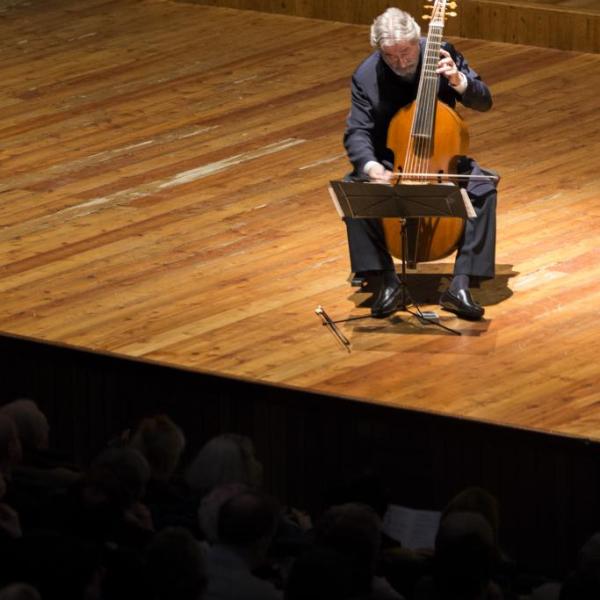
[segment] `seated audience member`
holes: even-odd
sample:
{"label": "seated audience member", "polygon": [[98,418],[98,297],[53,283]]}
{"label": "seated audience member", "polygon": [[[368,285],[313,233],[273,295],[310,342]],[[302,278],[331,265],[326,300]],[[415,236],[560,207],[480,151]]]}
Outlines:
{"label": "seated audience member", "polygon": [[494,539],[494,531],[487,519],[477,513],[453,511],[447,514],[440,524],[435,544],[434,569],[433,578],[424,578],[417,586],[415,593],[415,600],[501,600],[503,597],[499,587],[491,580],[498,558],[498,551]]}
{"label": "seated audience member", "polygon": [[34,401],[27,399],[19,399],[2,406],[0,412],[10,417],[16,425],[24,456],[26,458],[29,453],[39,450],[47,449],[48,445],[49,429],[49,424],[44,414],[38,407]]}
{"label": "seated audience member", "polygon": [[150,598],[156,600],[200,600],[207,584],[205,558],[200,544],[185,528],[165,528],[158,533],[148,548],[146,554],[146,567]]}
{"label": "seated audience member", "polygon": [[262,465],[256,458],[252,441],[245,436],[234,434],[224,434],[213,438],[206,443],[196,456],[189,468],[187,474],[187,481],[191,488],[202,495],[220,485],[231,483],[241,483],[253,488],[259,488],[262,484]]}
{"label": "seated audience member", "polygon": [[278,510],[275,502],[269,497],[256,491],[245,491],[230,498],[221,505],[218,520],[218,541],[207,551],[207,564],[208,586],[204,596],[205,600],[281,600],[282,594],[272,584],[255,576],[252,572],[264,563],[277,524]]}
{"label": "seated audience member", "polygon": [[184,434],[178,426],[166,415],[156,415],[158,416],[144,418],[131,439],[130,446],[138,450],[147,459],[150,469],[150,481],[167,482],[171,479],[177,467],[186,442]]}
{"label": "seated audience member", "polygon": [[150,472],[147,461],[138,451],[131,448],[109,448],[101,453],[88,470],[81,480],[62,496],[57,498],[50,515],[56,521],[55,525],[61,530],[97,542],[110,542],[119,546],[142,548],[151,540],[154,529],[150,512],[141,501]]}
{"label": "seated audience member", "polygon": [[503,550],[500,544],[500,514],[498,501],[491,493],[481,487],[469,487],[462,491],[452,498],[442,513],[441,521],[452,512],[467,512],[478,513],[486,519],[492,528],[494,541],[498,551],[498,558],[495,569],[494,580],[498,583],[505,594],[511,594],[513,589],[518,583],[517,568],[515,563]]}
{"label": "seated audience member", "polygon": [[29,584],[19,583],[13,583],[0,590],[0,600],[42,600],[37,590]]}
{"label": "seated audience member", "polygon": [[238,483],[231,483],[216,487],[210,492],[202,498],[198,511],[198,523],[204,539],[210,544],[214,544],[218,542],[218,523],[221,506],[227,501],[243,492],[247,492],[251,490],[246,485]]}
{"label": "seated audience member", "polygon": [[286,583],[285,600],[348,600],[356,598],[353,582],[351,561],[341,553],[335,550],[316,546],[307,551],[296,559],[292,566]]}
{"label": "seated audience member", "polygon": [[19,399],[6,404],[0,409],[0,413],[12,419],[16,426],[22,451],[22,461],[13,467],[10,503],[19,511],[25,532],[45,525],[40,522],[41,508],[49,497],[65,489],[80,477],[80,473],[76,470],[65,468],[62,461],[57,460],[56,455],[48,450],[49,425],[45,416],[31,399]]}
{"label": "seated audience member", "polygon": [[564,582],[560,594],[560,600],[597,600],[600,596],[600,533],[597,533],[588,540],[580,550],[575,570],[570,574]]}
{"label": "seated audience member", "polygon": [[147,484],[144,500],[151,510],[156,526],[160,529],[165,526],[172,525],[189,525],[184,515],[188,506],[181,506],[186,500],[186,491],[182,485],[177,485],[174,475],[180,460],[186,441],[181,429],[165,414],[144,418],[133,435],[129,445],[140,452],[147,459],[150,469],[150,478]]}
{"label": "seated audience member", "polygon": [[318,522],[315,531],[315,542],[317,546],[332,549],[342,554],[350,561],[352,569],[352,585],[355,598],[378,600],[398,600],[403,598],[390,585],[385,578],[375,576],[377,562],[381,546],[381,521],[375,511],[366,505],[352,503],[331,507]]}
{"label": "seated audience member", "polygon": [[446,516],[452,512],[466,512],[477,513],[483,516],[488,522],[492,529],[495,543],[498,543],[499,515],[498,502],[494,496],[482,488],[476,487],[469,487],[462,491],[452,498],[443,511],[441,518],[442,521]]}

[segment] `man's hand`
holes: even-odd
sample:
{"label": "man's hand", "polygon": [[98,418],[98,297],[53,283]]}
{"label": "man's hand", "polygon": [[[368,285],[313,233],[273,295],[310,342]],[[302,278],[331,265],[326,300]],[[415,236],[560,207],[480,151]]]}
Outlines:
{"label": "man's hand", "polygon": [[455,87],[460,85],[462,81],[461,75],[454,61],[448,51],[440,48],[440,53],[442,57],[438,63],[437,73],[447,78],[451,86]]}
{"label": "man's hand", "polygon": [[392,172],[388,170],[382,165],[378,163],[372,164],[367,172],[367,174],[372,181],[379,183],[389,183],[392,177]]}

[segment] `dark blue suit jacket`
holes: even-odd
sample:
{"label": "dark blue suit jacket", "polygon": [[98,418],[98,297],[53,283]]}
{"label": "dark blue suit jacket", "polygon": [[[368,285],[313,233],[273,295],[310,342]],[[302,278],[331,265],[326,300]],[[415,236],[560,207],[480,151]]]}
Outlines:
{"label": "dark blue suit jacket", "polygon": [[[421,56],[414,82],[408,82],[397,76],[384,61],[379,51],[375,51],[361,63],[354,73],[352,79],[352,97],[351,108],[347,121],[344,143],[348,156],[354,167],[354,175],[361,176],[366,162],[372,161],[393,164],[393,152],[387,148],[387,132],[390,121],[399,109],[415,100],[425,43],[422,37],[421,42]],[[451,86],[445,77],[440,77],[438,98],[453,108],[457,101],[470,108],[480,111],[486,111],[491,107],[492,101],[489,89],[469,66],[465,58],[447,41],[441,46],[450,53],[458,68],[467,77],[468,87],[461,97]]]}

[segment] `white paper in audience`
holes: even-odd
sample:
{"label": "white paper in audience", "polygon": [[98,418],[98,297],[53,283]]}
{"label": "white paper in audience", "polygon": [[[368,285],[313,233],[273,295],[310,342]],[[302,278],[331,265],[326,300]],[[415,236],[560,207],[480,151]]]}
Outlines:
{"label": "white paper in audience", "polygon": [[386,534],[395,540],[400,541],[403,547],[413,549],[433,548],[439,524],[441,513],[436,511],[419,510],[397,505],[389,505],[383,521],[383,529]]}

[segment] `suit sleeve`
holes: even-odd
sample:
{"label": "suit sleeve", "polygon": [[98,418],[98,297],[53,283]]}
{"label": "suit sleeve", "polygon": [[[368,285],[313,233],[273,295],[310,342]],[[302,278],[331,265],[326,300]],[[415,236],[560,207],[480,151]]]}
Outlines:
{"label": "suit sleeve", "polygon": [[489,110],[492,106],[492,99],[490,91],[486,84],[482,81],[479,75],[471,68],[463,55],[454,48],[451,44],[447,43],[446,48],[451,55],[459,71],[463,73],[467,79],[467,88],[462,95],[457,95],[457,99],[465,106],[472,109],[483,112]]}
{"label": "suit sleeve", "polygon": [[356,173],[362,174],[366,162],[378,160],[375,154],[373,139],[374,121],[374,108],[372,102],[364,91],[356,76],[353,75],[351,89],[351,106],[347,121],[347,125],[344,137],[344,145],[349,159],[353,165]]}

